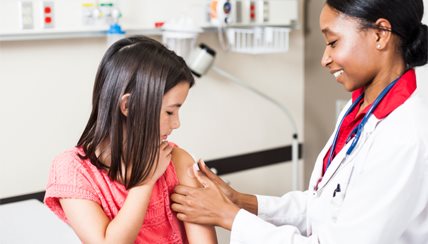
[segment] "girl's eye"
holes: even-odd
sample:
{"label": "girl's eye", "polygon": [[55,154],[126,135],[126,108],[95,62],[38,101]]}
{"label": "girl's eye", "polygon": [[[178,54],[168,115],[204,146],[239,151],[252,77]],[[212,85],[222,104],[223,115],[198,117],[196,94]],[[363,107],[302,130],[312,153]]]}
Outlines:
{"label": "girl's eye", "polygon": [[337,40],[333,41],[330,42],[326,44],[328,45],[326,46],[330,46],[334,48],[336,45]]}
{"label": "girl's eye", "polygon": [[165,112],[169,115],[173,115],[173,112],[167,111]]}

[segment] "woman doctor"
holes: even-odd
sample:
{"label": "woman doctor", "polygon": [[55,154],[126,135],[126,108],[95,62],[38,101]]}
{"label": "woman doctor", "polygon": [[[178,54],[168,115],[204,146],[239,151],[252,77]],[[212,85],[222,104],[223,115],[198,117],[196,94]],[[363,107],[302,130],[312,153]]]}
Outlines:
{"label": "woman doctor", "polygon": [[231,231],[231,243],[290,243],[351,244],[428,244],[428,105],[422,101],[421,96],[416,88],[416,81],[414,67],[424,65],[427,61],[427,26],[421,23],[424,8],[422,0],[327,0],[320,16],[320,27],[326,43],[326,47],[321,62],[344,88],[352,93],[352,98],[342,112],[335,130],[317,159],[307,192],[290,192],[281,197],[255,196],[237,192],[209,171],[203,162],[199,163],[200,171],[195,175],[205,187],[200,189],[178,186],[171,198],[175,202],[172,206],[180,220],[202,224],[215,224]]}

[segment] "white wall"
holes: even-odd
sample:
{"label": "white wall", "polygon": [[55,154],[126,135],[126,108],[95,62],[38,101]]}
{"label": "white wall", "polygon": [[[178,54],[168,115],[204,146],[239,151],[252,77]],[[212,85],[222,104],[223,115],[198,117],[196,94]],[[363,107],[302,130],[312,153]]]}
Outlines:
{"label": "white wall", "polygon": [[0,79],[2,88],[0,90],[1,117],[0,124],[0,151],[2,156],[0,160],[0,167],[2,174],[0,181],[0,198],[34,192],[43,191],[45,184],[50,162],[53,156],[76,143],[88,117],[90,109],[90,101],[93,79],[99,61],[105,48],[101,39],[87,39],[82,40],[11,42],[0,42]]}
{"label": "white wall", "polygon": [[[418,85],[418,89],[425,94],[427,94],[427,98],[428,96],[428,65],[425,65],[425,66],[417,68],[416,71],[417,71]],[[424,1],[425,14],[423,19],[423,23],[427,25],[428,25],[428,0],[424,0],[423,3]]]}

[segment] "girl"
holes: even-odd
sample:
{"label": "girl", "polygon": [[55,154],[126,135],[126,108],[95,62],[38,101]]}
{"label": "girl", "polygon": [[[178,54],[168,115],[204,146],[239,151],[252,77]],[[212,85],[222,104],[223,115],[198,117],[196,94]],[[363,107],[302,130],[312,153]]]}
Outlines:
{"label": "girl", "polygon": [[191,156],[183,150],[166,141],[168,136],[180,126],[179,111],[187,96],[189,88],[194,84],[194,80],[183,59],[154,40],[141,36],[137,36],[123,39],[113,44],[107,51],[102,60],[97,73],[94,86],[91,115],[84,131],[75,147],[59,155],[53,162],[46,191],[45,202],[50,209],[71,226],[82,242],[87,243],[217,243],[214,227],[191,224],[182,224],[171,210],[169,197],[177,183],[198,187],[198,183],[186,171],[194,162]]}

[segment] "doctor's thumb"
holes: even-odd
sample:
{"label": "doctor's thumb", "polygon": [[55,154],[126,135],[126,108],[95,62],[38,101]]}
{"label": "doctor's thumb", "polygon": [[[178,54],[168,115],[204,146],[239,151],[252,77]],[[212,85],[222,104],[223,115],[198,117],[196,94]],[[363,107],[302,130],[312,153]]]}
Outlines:
{"label": "doctor's thumb", "polygon": [[201,158],[198,162],[198,166],[201,172],[203,172],[209,179],[214,180],[217,178],[217,175],[209,169],[209,168]]}
{"label": "doctor's thumb", "polygon": [[206,174],[200,171],[196,171],[198,170],[194,169],[194,174],[199,183],[205,188],[206,188],[212,185],[214,183],[205,175]]}

